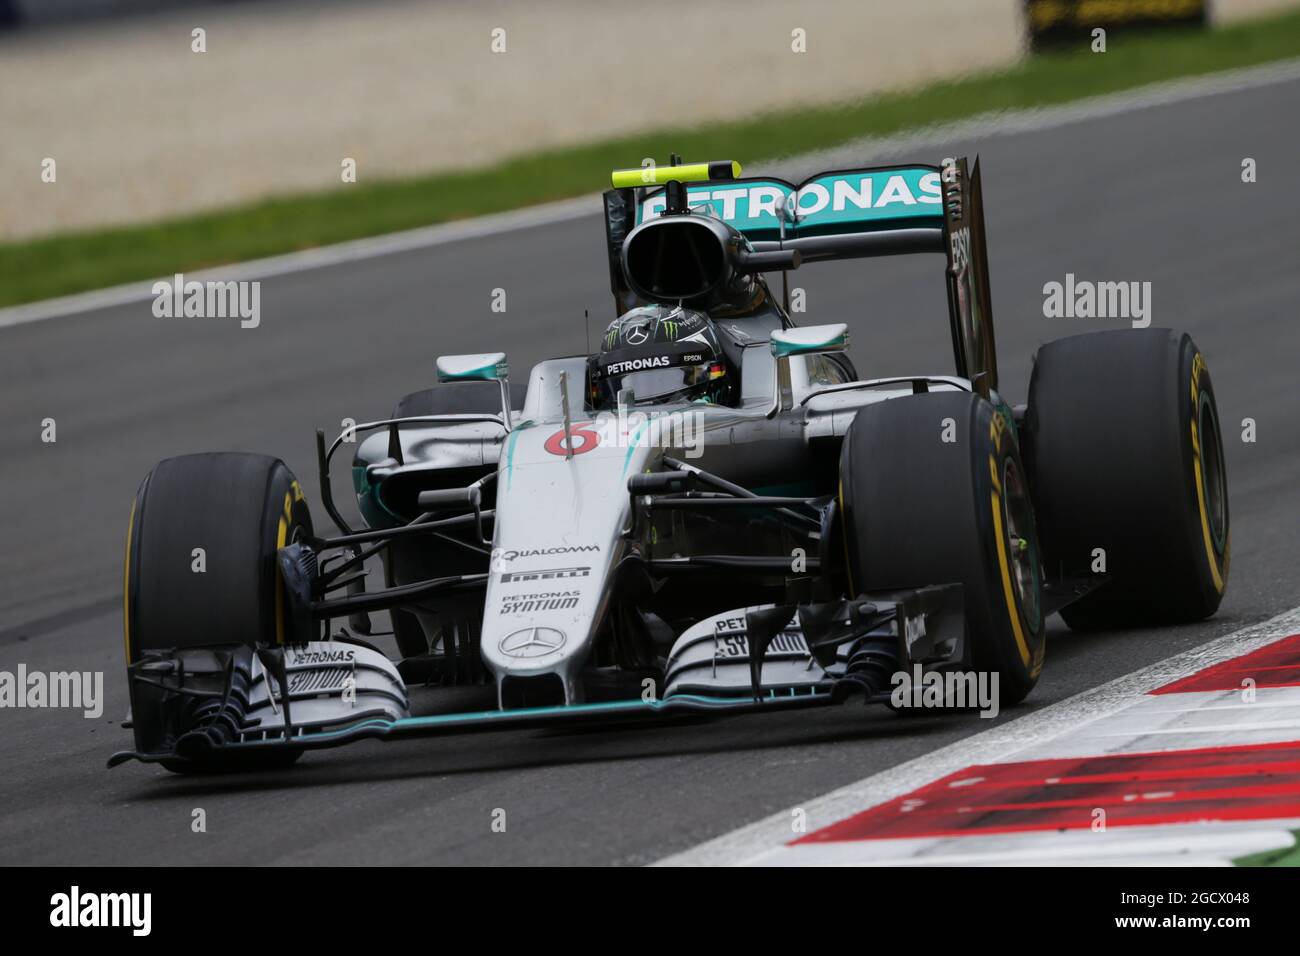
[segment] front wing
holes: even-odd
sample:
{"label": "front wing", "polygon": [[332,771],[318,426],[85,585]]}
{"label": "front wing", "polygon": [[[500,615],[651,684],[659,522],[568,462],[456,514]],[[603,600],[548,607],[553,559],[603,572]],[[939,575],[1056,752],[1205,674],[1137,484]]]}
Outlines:
{"label": "front wing", "polygon": [[733,610],[702,620],[678,637],[668,658],[663,696],[532,708],[412,715],[406,689],[395,666],[376,649],[341,641],[311,642],[303,646],[254,650],[244,647],[154,653],[129,668],[133,714],[151,708],[163,718],[152,722],[172,730],[140,749],[113,754],[109,767],[132,760],[212,767],[266,751],[326,749],[365,739],[394,740],[474,731],[661,720],[705,713],[734,713],[820,706],[860,696],[870,702],[888,699],[890,678],[905,662],[937,671],[962,666],[966,657],[961,585],[944,585],[820,605],[762,606]]}

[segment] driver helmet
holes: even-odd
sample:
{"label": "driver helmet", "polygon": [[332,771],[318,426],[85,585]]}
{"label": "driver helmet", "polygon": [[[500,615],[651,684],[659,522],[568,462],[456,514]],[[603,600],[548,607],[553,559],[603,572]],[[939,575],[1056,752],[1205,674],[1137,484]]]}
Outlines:
{"label": "driver helmet", "polygon": [[699,401],[724,403],[729,395],[731,383],[716,331],[706,313],[678,306],[649,305],[631,309],[608,326],[602,339],[601,350],[594,358],[591,380],[593,406],[612,408],[622,390],[631,390],[636,404]]}

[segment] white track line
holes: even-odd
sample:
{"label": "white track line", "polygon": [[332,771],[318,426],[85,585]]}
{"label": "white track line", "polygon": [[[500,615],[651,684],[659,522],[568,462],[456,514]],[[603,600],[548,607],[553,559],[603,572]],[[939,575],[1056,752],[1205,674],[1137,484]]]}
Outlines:
{"label": "white track line", "polygon": [[[1300,58],[1184,79],[1172,80],[1053,107],[985,113],[958,122],[926,126],[890,137],[857,139],[843,146],[761,164],[754,173],[798,177],[816,169],[865,164],[873,158],[911,153],[940,144],[1045,130],[1210,96],[1238,92],[1300,79]],[[600,213],[599,194],[590,195],[515,211],[362,239],[203,271],[189,276],[197,281],[261,279],[551,224]],[[152,299],[152,279],[101,290],[0,309],[0,328],[93,311]]]}
{"label": "white track line", "polygon": [[[1300,606],[1266,621],[1252,625],[992,729],[974,735],[900,765],[797,805],[805,814],[809,833],[906,793],[969,766],[992,763],[1112,715],[1134,703],[1151,690],[1218,663],[1243,655],[1300,630]],[[794,839],[791,810],[783,811],[660,861],[655,865],[734,865],[746,863]]]}

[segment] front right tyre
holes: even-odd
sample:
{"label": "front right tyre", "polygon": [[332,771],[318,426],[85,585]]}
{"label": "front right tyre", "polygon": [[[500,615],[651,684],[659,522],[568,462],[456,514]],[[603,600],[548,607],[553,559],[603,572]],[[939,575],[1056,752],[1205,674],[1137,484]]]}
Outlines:
{"label": "front right tyre", "polygon": [[975,394],[964,391],[939,391],[882,401],[859,409],[842,445],[840,469],[840,507],[850,595],[952,583],[962,583],[971,667],[997,675],[1000,704],[1009,705],[1024,699],[1038,679],[1045,653],[1042,577],[1033,510],[1011,416]]}
{"label": "front right tyre", "polygon": [[[128,666],[157,657],[159,667],[168,668],[165,658],[177,651],[212,649],[247,664],[255,648],[285,645],[289,633],[288,606],[277,562],[278,548],[312,536],[311,516],[300,485],[282,460],[260,455],[236,453],[208,453],[176,457],[159,462],[141,484],[133,504],[126,545],[124,580],[124,631]],[[182,758],[164,761],[167,768],[181,773],[205,769],[198,757],[237,732],[230,701],[218,693],[185,695],[168,692],[158,681],[139,675],[132,678],[132,719],[137,751],[148,753],[176,752]],[[292,763],[302,751],[287,748],[242,756],[239,769],[266,768]],[[201,677],[190,675],[189,685],[199,691]]]}

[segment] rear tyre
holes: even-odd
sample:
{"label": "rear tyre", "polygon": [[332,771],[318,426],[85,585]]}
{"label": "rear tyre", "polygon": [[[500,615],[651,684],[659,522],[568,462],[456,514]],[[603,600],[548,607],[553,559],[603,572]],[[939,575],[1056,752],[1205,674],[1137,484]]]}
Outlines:
{"label": "rear tyre", "polygon": [[1194,621],[1215,613],[1223,597],[1230,563],[1229,509],[1222,437],[1212,383],[1203,357],[1189,335],[1165,329],[1131,329],[1083,334],[1047,344],[1036,355],[1026,419],[1029,441],[1030,476],[1048,570],[1070,576],[1105,572],[1108,583],[1060,612],[1070,628],[1085,630]]}
{"label": "rear tyre", "polygon": [[884,401],[859,410],[842,447],[840,468],[845,557],[851,594],[960,582],[963,587],[971,665],[977,670],[998,674],[1000,703],[1013,704],[1025,698],[1036,682],[1044,660],[1045,640],[1037,534],[1025,475],[1011,421],[986,400],[968,392],[935,392]]}
{"label": "rear tyre", "polygon": [[[284,644],[288,628],[288,611],[276,561],[276,549],[312,534],[311,516],[299,483],[280,459],[251,454],[210,452],[162,460],[143,480],[133,506],[126,548],[124,619],[128,665],[153,651]],[[138,751],[169,749],[189,728],[183,718],[177,726],[163,726],[163,710],[137,705],[133,688],[133,724]],[[286,750],[256,756],[256,768],[287,765],[297,759],[302,751]],[[169,761],[164,766],[177,771],[200,769],[184,762]],[[242,763],[235,769],[254,769],[252,764]]]}

